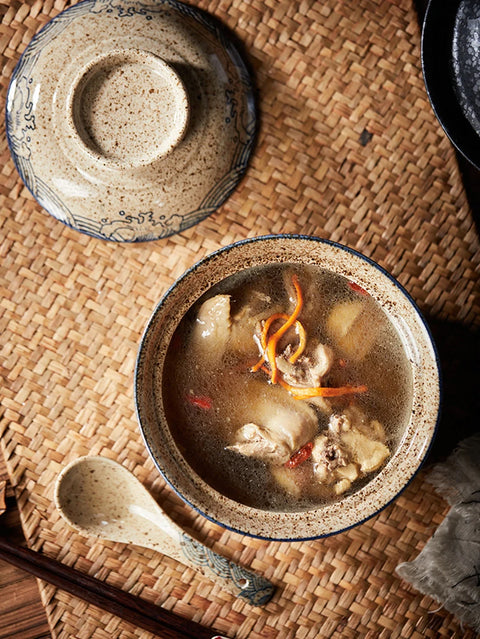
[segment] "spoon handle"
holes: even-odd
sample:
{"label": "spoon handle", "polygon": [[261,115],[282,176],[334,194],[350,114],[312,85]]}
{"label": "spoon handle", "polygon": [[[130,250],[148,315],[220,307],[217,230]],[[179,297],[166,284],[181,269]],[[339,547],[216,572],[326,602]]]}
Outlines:
{"label": "spoon handle", "polygon": [[273,596],[275,588],[271,582],[264,577],[249,571],[213,551],[183,532],[180,535],[180,546],[182,554],[182,563],[191,566],[202,574],[221,585],[224,589],[256,606],[261,606],[267,603]]}

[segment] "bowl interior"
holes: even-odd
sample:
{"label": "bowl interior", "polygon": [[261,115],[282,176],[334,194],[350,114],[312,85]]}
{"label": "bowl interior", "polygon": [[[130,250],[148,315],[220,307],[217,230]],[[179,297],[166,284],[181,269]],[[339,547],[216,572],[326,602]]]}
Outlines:
{"label": "bowl interior", "polygon": [[[297,236],[267,236],[237,243],[210,255],[186,272],[171,288],[157,306],[146,328],[138,354],[135,377],[135,401],[140,428],[149,453],[160,472],[181,498],[208,518],[226,527],[245,534],[268,539],[296,540],[321,537],[344,530],[363,521],[379,511],[400,493],[418,470],[429,448],[436,427],[440,397],[438,364],[434,346],[425,323],[413,302],[396,281],[372,261],[343,246],[313,237]],[[183,316],[200,297],[225,278],[245,268],[279,263],[312,264],[344,276],[366,290],[381,306],[396,329],[412,368],[412,411],[399,445],[383,469],[360,489],[331,504],[301,512],[277,512],[252,508],[229,499],[212,488],[195,473],[183,457],[171,434],[165,414],[162,384],[163,367],[170,341]]]}

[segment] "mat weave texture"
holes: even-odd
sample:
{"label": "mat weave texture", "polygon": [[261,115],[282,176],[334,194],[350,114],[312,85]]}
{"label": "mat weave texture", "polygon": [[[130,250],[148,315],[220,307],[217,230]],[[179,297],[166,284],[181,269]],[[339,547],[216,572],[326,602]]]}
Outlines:
{"label": "mat weave texture", "polygon": [[[429,318],[472,328],[480,323],[478,288],[480,252],[478,237],[451,146],[434,118],[421,77],[419,23],[411,0],[201,0],[194,3],[216,15],[239,36],[255,74],[261,123],[256,148],[244,180],[223,207],[197,226],[169,239],[137,245],[105,243],[71,230],[42,210],[21,182],[9,156],[4,128],[1,135],[0,231],[1,444],[20,507],[23,527],[30,546],[88,573],[238,639],[389,638],[469,638],[475,635],[428,597],[421,596],[395,574],[395,566],[416,556],[449,510],[420,473],[399,498],[376,517],[347,533],[314,542],[285,543],[248,539],[197,517],[165,486],[144,449],[133,409],[133,371],[139,340],[152,310],[169,285],[198,259],[227,243],[261,234],[286,232],[312,234],[347,244],[377,261],[403,284]],[[217,551],[265,575],[278,586],[278,595],[263,609],[252,608],[176,562],[151,551],[85,538],[67,528],[52,503],[54,480],[66,463],[85,453],[111,456],[133,471],[175,520]],[[41,592],[54,638],[150,639],[151,635],[42,582]],[[0,34],[2,110],[11,73],[22,51],[39,28],[68,5],[65,1],[0,0],[1,26]]]}

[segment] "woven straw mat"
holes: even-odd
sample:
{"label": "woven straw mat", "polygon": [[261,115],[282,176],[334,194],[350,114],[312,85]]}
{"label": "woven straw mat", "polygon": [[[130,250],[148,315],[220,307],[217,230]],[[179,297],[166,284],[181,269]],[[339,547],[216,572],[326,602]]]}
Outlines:
{"label": "woven straw mat", "polygon": [[[20,508],[23,528],[30,546],[81,570],[237,639],[386,638],[473,637],[472,633],[430,598],[421,596],[393,572],[398,563],[415,557],[447,513],[448,505],[430,489],[423,470],[393,504],[368,522],[345,533],[318,541],[289,543],[244,538],[198,517],[165,486],[145,451],[135,417],[133,399],[133,369],[141,334],[158,300],[175,279],[200,258],[224,245],[254,235],[285,232],[311,234],[342,242],[376,260],[404,285],[427,316],[452,325],[478,327],[478,239],[453,151],[431,111],[421,76],[419,19],[410,0],[201,0],[197,4],[220,18],[242,41],[255,74],[261,123],[256,147],[244,180],[225,204],[205,221],[172,238],[139,244],[106,243],[68,228],[41,209],[23,185],[10,158],[3,128],[1,152],[1,361],[2,383],[1,443]],[[269,577],[278,587],[278,595],[263,609],[241,602],[189,569],[155,552],[82,537],[65,526],[52,502],[55,477],[68,462],[86,453],[110,456],[134,471],[176,521],[221,553]],[[148,638],[152,636],[41,581],[41,593],[54,638]],[[38,29],[69,4],[62,0],[1,0],[2,109],[9,80],[19,56]]]}

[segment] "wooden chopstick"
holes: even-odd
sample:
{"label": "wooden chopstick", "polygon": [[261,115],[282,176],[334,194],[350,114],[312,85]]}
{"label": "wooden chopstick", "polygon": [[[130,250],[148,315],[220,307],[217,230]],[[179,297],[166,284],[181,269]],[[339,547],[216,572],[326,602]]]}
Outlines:
{"label": "wooden chopstick", "polygon": [[87,602],[103,609],[135,625],[160,636],[164,639],[211,639],[216,635],[215,631],[162,608],[145,600],[76,570],[54,559],[32,550],[0,536],[0,558],[22,569]]}

